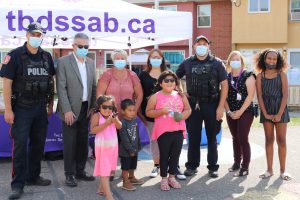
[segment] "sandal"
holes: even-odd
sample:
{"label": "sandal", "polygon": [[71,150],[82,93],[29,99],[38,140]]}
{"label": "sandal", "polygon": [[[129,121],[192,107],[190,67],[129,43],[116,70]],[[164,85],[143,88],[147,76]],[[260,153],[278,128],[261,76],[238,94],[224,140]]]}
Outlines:
{"label": "sandal", "polygon": [[268,172],[270,171],[265,171],[265,172],[259,175],[259,178],[265,179],[270,177],[273,176],[273,173]]}
{"label": "sandal", "polygon": [[95,193],[101,196],[104,196],[106,194],[102,191],[98,191]]}
{"label": "sandal", "polygon": [[292,179],[292,177],[289,173],[285,173],[285,172],[280,175],[280,176],[283,180],[288,181]]}
{"label": "sandal", "polygon": [[249,170],[244,168],[241,168],[238,172],[234,174],[234,177],[238,177],[245,176],[249,174]]}
{"label": "sandal", "polygon": [[168,183],[168,179],[167,178],[163,178],[161,181],[160,188],[162,191],[166,191],[170,190],[169,184]]}
{"label": "sandal", "polygon": [[168,178],[168,183],[172,188],[176,189],[180,189],[181,187],[180,183],[176,181],[175,177],[171,177],[173,178]]}

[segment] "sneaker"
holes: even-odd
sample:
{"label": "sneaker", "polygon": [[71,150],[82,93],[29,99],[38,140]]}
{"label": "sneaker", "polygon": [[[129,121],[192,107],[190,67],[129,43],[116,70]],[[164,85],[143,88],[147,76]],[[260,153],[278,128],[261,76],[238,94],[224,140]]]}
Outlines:
{"label": "sneaker", "polygon": [[198,172],[198,170],[196,169],[187,169],[184,171],[184,175],[187,176],[191,176]]}
{"label": "sneaker", "polygon": [[77,182],[75,178],[75,176],[71,175],[67,175],[66,178],[66,185],[70,187],[76,187],[77,186]]}
{"label": "sneaker", "polygon": [[228,170],[229,172],[233,172],[239,170],[240,169],[240,165],[236,163],[234,163]]}
{"label": "sneaker", "polygon": [[51,180],[43,178],[43,177],[40,176],[34,180],[28,181],[26,181],[26,185],[31,186],[35,185],[36,186],[47,186],[51,184]]}
{"label": "sneaker", "polygon": [[21,198],[21,197],[23,193],[23,189],[12,189],[12,191],[9,196],[8,199],[17,199]]}
{"label": "sneaker", "polygon": [[78,180],[87,181],[94,181],[95,179],[95,177],[87,174],[88,173],[84,173],[82,174],[78,174],[74,177]]}
{"label": "sneaker", "polygon": [[151,178],[154,178],[158,176],[159,171],[159,167],[157,166],[155,166],[152,171],[150,175]]}
{"label": "sneaker", "polygon": [[177,179],[182,180],[186,180],[186,176],[185,176],[183,171],[178,167],[178,172],[176,176]]}
{"label": "sneaker", "polygon": [[209,176],[212,178],[217,178],[219,176],[217,171],[209,171]]}

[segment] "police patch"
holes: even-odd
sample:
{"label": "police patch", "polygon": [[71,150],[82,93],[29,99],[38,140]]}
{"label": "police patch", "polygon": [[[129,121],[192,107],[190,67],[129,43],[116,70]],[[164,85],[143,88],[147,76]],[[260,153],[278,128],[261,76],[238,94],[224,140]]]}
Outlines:
{"label": "police patch", "polygon": [[2,64],[6,64],[10,61],[11,57],[10,55],[6,55],[3,60],[2,63]]}

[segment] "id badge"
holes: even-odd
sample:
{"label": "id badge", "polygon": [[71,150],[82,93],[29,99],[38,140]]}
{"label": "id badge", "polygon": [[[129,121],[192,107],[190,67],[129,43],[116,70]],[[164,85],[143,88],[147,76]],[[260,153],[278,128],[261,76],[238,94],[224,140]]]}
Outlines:
{"label": "id badge", "polygon": [[236,98],[239,102],[242,98],[242,97],[240,93],[237,93],[237,98]]}

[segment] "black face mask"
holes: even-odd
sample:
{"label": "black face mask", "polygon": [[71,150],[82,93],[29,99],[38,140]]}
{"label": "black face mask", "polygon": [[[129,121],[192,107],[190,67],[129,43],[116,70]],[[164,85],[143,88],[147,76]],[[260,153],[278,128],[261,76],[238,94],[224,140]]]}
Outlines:
{"label": "black face mask", "polygon": [[265,64],[266,69],[271,69],[269,70],[274,69],[276,68],[276,65],[275,64],[271,65]]}

